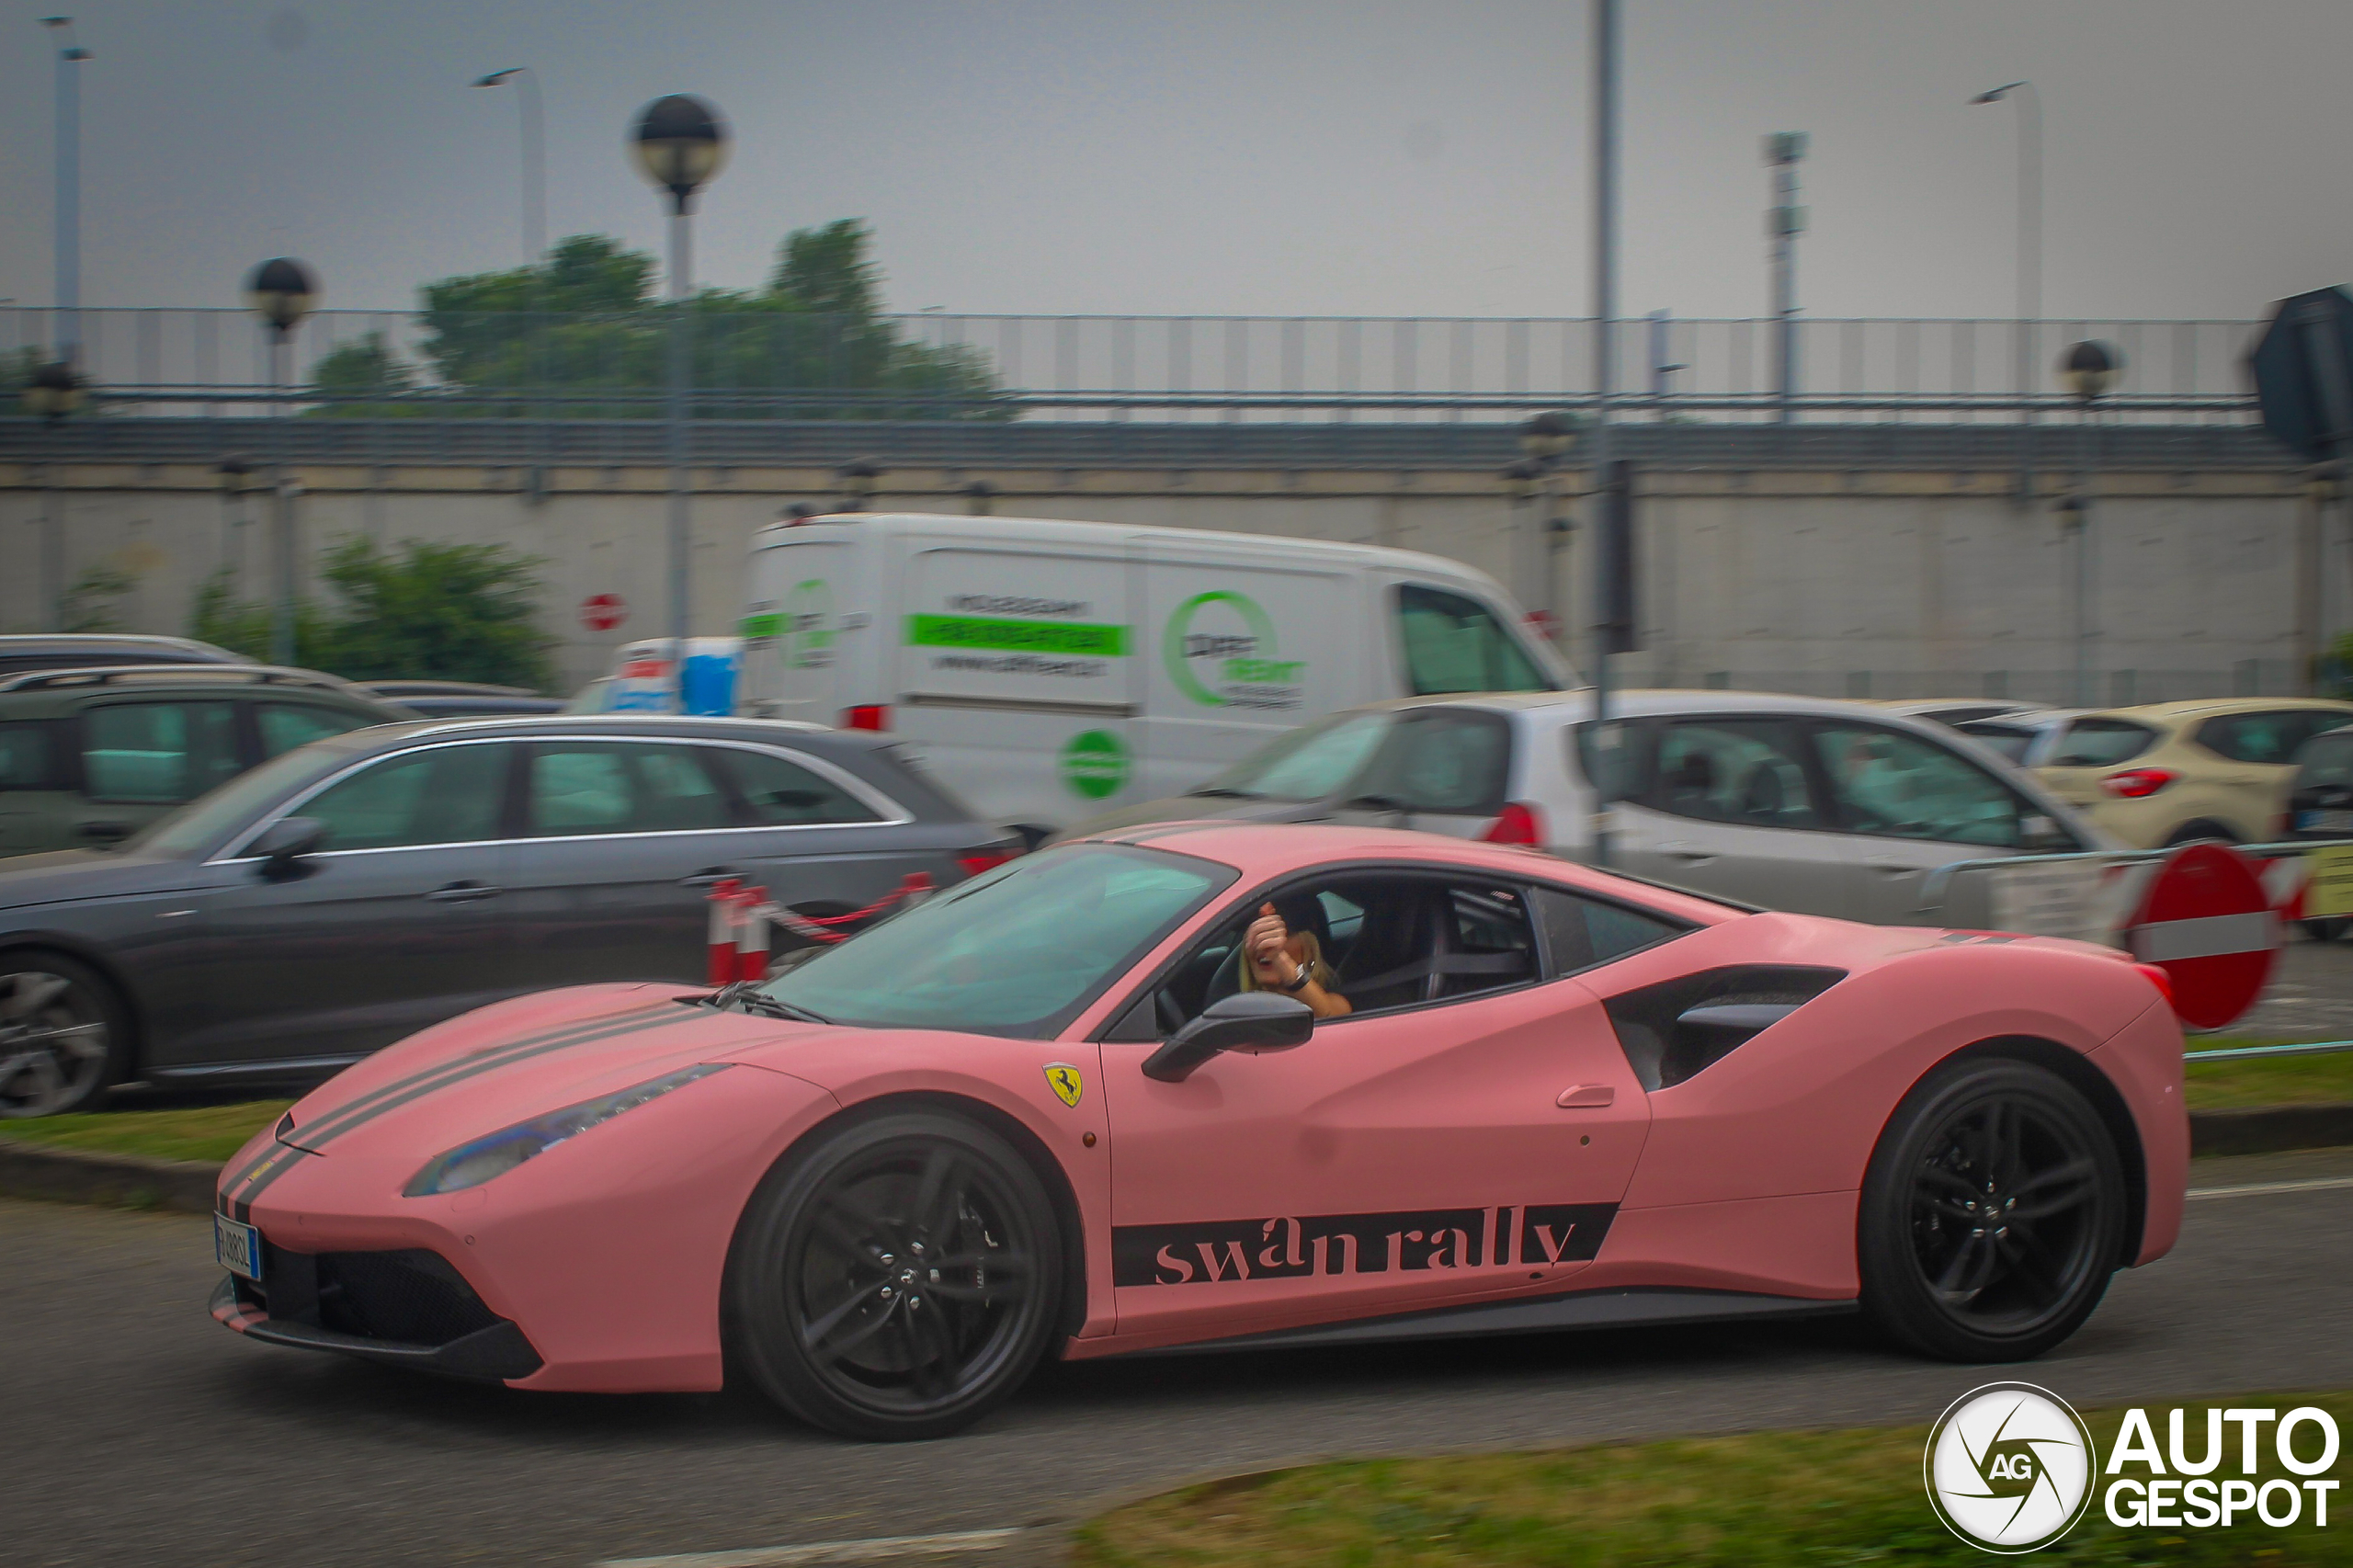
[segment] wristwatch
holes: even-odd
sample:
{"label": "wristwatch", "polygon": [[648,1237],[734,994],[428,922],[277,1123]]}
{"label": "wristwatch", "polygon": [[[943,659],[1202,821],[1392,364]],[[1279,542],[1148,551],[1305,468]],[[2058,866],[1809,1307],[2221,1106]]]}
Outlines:
{"label": "wristwatch", "polygon": [[1312,980],[1313,965],[1309,960],[1302,960],[1299,964],[1297,973],[1292,981],[1279,987],[1283,991],[1290,994],[1295,994],[1304,988]]}

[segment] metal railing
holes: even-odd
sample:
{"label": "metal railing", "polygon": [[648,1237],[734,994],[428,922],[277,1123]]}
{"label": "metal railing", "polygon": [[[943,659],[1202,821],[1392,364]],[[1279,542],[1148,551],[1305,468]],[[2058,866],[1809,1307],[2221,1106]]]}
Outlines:
{"label": "metal railing", "polygon": [[[1501,421],[1591,401],[1594,322],[1576,318],[1480,318],[1038,316],[926,312],[864,320],[786,313],[696,312],[691,317],[698,413],[716,418],[1017,416],[1031,419]],[[2250,416],[2242,362],[2259,324],[2236,321],[2044,321],[2028,327],[2038,387],[2014,386],[2018,324],[2007,320],[1814,319],[1799,324],[1799,398],[1786,403],[1772,387],[1769,319],[1656,319],[1617,324],[1629,419],[2014,422],[2071,408],[2046,369],[2067,342],[2100,336],[2124,349],[2125,371],[2102,406],[2109,422],[2239,424]],[[349,404],[453,416],[640,417],[659,384],[660,307],[601,315],[434,315],[412,312],[325,311],[312,316],[296,337],[293,373],[307,408]],[[265,329],[238,310],[121,309],[78,312],[82,371],[122,412],[262,413],[271,403]],[[52,310],[0,307],[0,360],[46,354],[60,324]],[[320,367],[349,375],[371,347],[405,379],[400,384],[343,381],[331,396],[318,386]]]}

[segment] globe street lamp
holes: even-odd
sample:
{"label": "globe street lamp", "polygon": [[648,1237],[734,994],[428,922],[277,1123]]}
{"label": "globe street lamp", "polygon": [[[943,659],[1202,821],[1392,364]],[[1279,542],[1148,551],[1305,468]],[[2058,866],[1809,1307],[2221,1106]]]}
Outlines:
{"label": "globe street lamp", "polygon": [[244,290],[246,302],[263,321],[270,335],[271,397],[277,415],[274,445],[273,486],[276,495],[274,551],[276,582],[271,623],[271,660],[281,665],[294,663],[296,564],[294,500],[297,491],[286,470],[290,431],[289,427],[291,335],[315,306],[320,293],[316,277],[305,264],[288,256],[262,262],[247,278]]}
{"label": "globe street lamp", "polygon": [[2073,344],[2062,354],[2057,368],[2058,377],[2079,404],[2077,471],[2071,494],[2058,505],[2063,529],[2075,535],[2075,706],[2086,708],[2094,705],[2091,653],[2094,556],[2091,491],[2097,401],[2114,384],[2123,367],[2123,355],[2113,344],[2088,340]]}
{"label": "globe street lamp", "polygon": [[668,297],[671,307],[668,345],[667,440],[670,472],[669,525],[670,628],[682,651],[689,630],[689,547],[687,404],[689,369],[687,307],[690,267],[689,216],[696,193],[716,175],[726,159],[727,130],[714,108],[689,95],[671,95],[654,101],[641,114],[631,138],[631,152],[643,176],[670,197]]}
{"label": "globe street lamp", "polygon": [[868,510],[877,487],[881,471],[880,465],[871,459],[860,458],[841,465],[836,472],[836,480],[843,497],[839,510],[846,513],[860,513]]}

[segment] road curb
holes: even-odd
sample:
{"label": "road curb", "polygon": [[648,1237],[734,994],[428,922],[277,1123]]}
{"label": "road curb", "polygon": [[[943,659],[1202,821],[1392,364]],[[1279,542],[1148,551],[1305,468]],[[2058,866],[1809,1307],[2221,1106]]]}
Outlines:
{"label": "road curb", "polygon": [[[0,1137],[0,1196],[203,1213],[211,1211],[220,1167],[205,1162],[177,1161],[56,1148]],[[2353,1103],[2325,1103],[2191,1112],[2191,1153],[2197,1156],[2267,1153],[2313,1148],[2353,1145]]]}
{"label": "road curb", "polygon": [[207,1162],[167,1160],[41,1146],[0,1136],[0,1196],[200,1213],[210,1212],[222,1166]]}

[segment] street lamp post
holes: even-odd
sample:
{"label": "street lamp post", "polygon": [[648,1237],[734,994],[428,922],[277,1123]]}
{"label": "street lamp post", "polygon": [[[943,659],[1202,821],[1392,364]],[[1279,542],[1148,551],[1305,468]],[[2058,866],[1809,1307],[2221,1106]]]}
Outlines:
{"label": "street lamp post", "polygon": [[1556,540],[1569,531],[1558,520],[1558,465],[1574,442],[1574,425],[1565,415],[1550,410],[1532,416],[1519,426],[1518,443],[1524,460],[1505,472],[1526,500],[1540,502],[1528,536],[1531,542],[1526,555],[1531,578],[1525,587],[1533,609],[1541,619],[1544,636],[1556,642],[1561,634],[1561,604],[1574,602],[1559,592],[1556,580]]}
{"label": "street lamp post", "polygon": [[[1619,0],[1591,0],[1594,87],[1593,152],[1594,238],[1592,278],[1595,342],[1594,358],[1595,413],[1588,454],[1588,494],[1604,506],[1604,477],[1609,473],[1611,423],[1615,397],[1619,198],[1620,31]],[[1602,574],[1595,573],[1594,655],[1595,722],[1597,733],[1606,733],[1609,719],[1609,637]],[[1597,788],[1588,834],[1593,864],[1607,868],[1611,858],[1611,804],[1607,788]]]}
{"label": "street lamp post", "polygon": [[671,314],[668,335],[667,436],[670,488],[668,530],[670,631],[678,643],[677,668],[683,673],[685,640],[689,633],[689,490],[687,415],[690,365],[688,332],[690,265],[690,215],[695,194],[718,173],[725,159],[728,142],[724,123],[711,106],[688,95],[670,95],[652,102],[642,113],[631,138],[631,150],[643,176],[670,197],[668,294]]}
{"label": "street lamp post", "polygon": [[[2030,81],[2020,80],[1986,91],[1968,100],[1972,106],[2014,101],[2018,112],[2017,310],[2013,367],[2020,398],[2029,398],[2035,389],[2034,342],[2041,310],[2042,136],[2040,95]],[[2021,408],[2021,454],[2018,505],[2030,505],[2034,484],[2031,428],[2036,419],[2031,404]]]}
{"label": "street lamp post", "polygon": [[1806,154],[1810,139],[1805,132],[1769,133],[1763,141],[1764,161],[1772,171],[1774,205],[1768,210],[1767,228],[1772,246],[1772,309],[1775,319],[1776,380],[1779,419],[1786,423],[1794,417],[1793,401],[1798,390],[1799,362],[1797,333],[1796,240],[1807,225],[1807,210],[1797,202],[1799,188],[1797,166]]}
{"label": "street lamp post", "polygon": [[288,472],[291,381],[290,350],[293,333],[316,304],[320,291],[315,276],[306,265],[292,258],[279,256],[255,267],[244,287],[247,304],[261,317],[270,335],[272,399],[276,413],[272,487],[276,497],[273,547],[275,578],[271,623],[271,660],[278,665],[291,665],[295,658],[296,558],[294,501],[298,492]]}
{"label": "street lamp post", "polygon": [[522,190],[521,230],[525,265],[539,265],[546,250],[546,211],[543,108],[537,75],[528,67],[509,67],[485,74],[471,84],[475,87],[492,87],[511,82],[517,88],[520,119]]}
{"label": "street lamp post", "polygon": [[2123,356],[2112,344],[2084,340],[2069,347],[2057,365],[2061,380],[2078,402],[2079,415],[2076,474],[2071,495],[2061,503],[2062,526],[2075,534],[2074,599],[2075,668],[2074,702],[2079,708],[2094,704],[2091,649],[2095,555],[2091,527],[2096,403],[2121,372]]}
{"label": "street lamp post", "polygon": [[75,41],[71,17],[59,16],[41,18],[41,25],[61,36],[55,69],[54,295],[57,312],[56,350],[57,358],[70,366],[77,360],[80,335],[79,309],[79,66],[94,56]]}
{"label": "street lamp post", "polygon": [[[42,464],[43,494],[40,590],[50,631],[65,631],[65,543],[63,497],[55,483],[55,461]],[[59,422],[80,408],[85,392],[70,364],[62,359],[42,366],[33,373],[21,396],[25,408],[52,430]]]}

